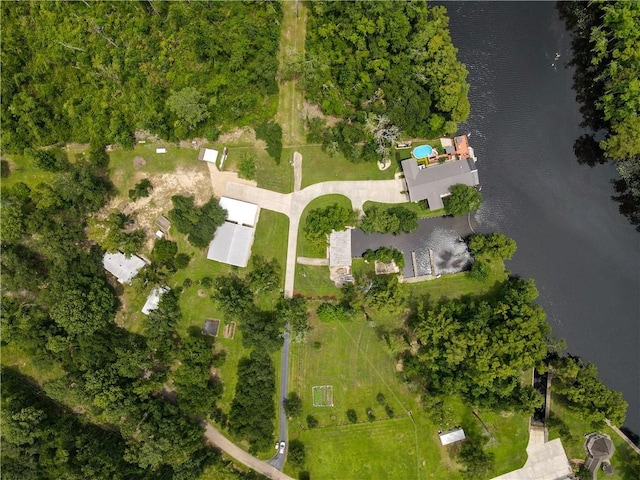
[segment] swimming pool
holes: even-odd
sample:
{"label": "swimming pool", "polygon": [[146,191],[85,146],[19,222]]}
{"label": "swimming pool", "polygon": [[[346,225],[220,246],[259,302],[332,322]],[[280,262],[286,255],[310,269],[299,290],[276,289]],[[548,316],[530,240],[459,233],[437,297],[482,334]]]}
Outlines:
{"label": "swimming pool", "polygon": [[431,146],[429,145],[423,145],[417,147],[413,149],[412,153],[415,158],[420,159],[427,158],[428,156],[432,154],[433,150]]}

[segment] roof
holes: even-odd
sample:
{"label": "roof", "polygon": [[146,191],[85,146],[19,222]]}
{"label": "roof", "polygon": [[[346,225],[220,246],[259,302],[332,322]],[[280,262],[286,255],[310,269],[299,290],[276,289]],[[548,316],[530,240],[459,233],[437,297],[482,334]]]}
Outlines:
{"label": "roof", "polygon": [[462,135],[454,138],[454,142],[456,149],[456,153],[460,155],[464,159],[469,158],[469,150],[468,139],[467,135]]}
{"label": "roof", "polygon": [[477,167],[474,161],[470,158],[462,160],[452,161],[421,168],[412,157],[401,162],[411,202],[427,199],[431,210],[443,208],[442,197],[449,195],[451,186],[458,184],[464,184],[470,186],[478,186],[479,182]]}
{"label": "roof", "polygon": [[588,435],[585,444],[585,446],[589,454],[594,457],[598,457],[602,460],[608,460],[613,454],[615,450],[614,444],[609,436],[605,434],[592,434]]}
{"label": "roof", "polygon": [[144,315],[149,315],[152,310],[156,310],[158,308],[161,296],[166,293],[170,290],[167,286],[163,287],[157,287],[153,288],[148,296],[144,305],[141,311]]}
{"label": "roof", "polygon": [[138,271],[144,267],[146,263],[143,259],[135,255],[131,255],[128,259],[122,252],[117,252],[115,253],[105,253],[103,260],[103,265],[106,270],[116,277],[119,283],[124,284],[130,284],[133,278],[137,275]]}
{"label": "roof", "polygon": [[447,445],[466,439],[465,434],[462,428],[455,429],[440,433],[439,435],[442,445]]}
{"label": "roof", "polygon": [[216,230],[213,240],[210,243],[207,256],[208,259],[241,267],[246,267],[249,259],[254,238],[254,228],[240,225],[228,222],[226,222]]}
{"label": "roof", "polygon": [[227,211],[227,221],[236,223],[242,225],[251,226],[251,227],[255,226],[258,212],[258,205],[226,197],[220,197],[219,205]]}
{"label": "roof", "polygon": [[171,225],[171,222],[165,217],[161,215],[156,220],[156,225],[158,225],[162,230],[167,231],[168,231]]}
{"label": "roof", "polygon": [[332,231],[329,237],[329,264],[331,267],[344,266],[351,266],[352,262],[351,251],[351,229],[340,231]]}
{"label": "roof", "polygon": [[216,163],[218,156],[218,151],[214,149],[208,149],[204,148],[206,149],[202,149],[199,155],[199,159],[210,163],[216,164]]}
{"label": "roof", "polygon": [[217,337],[219,329],[220,321],[219,319],[206,319],[203,328],[202,333],[206,335]]}

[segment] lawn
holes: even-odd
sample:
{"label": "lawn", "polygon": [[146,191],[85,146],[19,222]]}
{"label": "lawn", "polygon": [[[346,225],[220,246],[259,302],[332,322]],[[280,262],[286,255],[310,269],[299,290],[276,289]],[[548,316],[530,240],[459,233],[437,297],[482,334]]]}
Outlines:
{"label": "lawn", "polygon": [[10,187],[17,183],[22,182],[29,186],[31,189],[35,188],[38,184],[43,183],[48,184],[55,178],[56,174],[37,169],[32,163],[30,159],[23,155],[11,155],[6,157],[10,167],[10,173],[8,177],[2,178],[1,184],[3,189]]}
{"label": "lawn", "polygon": [[480,281],[469,278],[466,272],[446,275],[436,279],[417,283],[407,283],[405,285],[413,299],[421,298],[426,296],[432,300],[437,300],[443,298],[456,298],[464,295],[471,294],[476,295],[489,294],[501,285],[506,278],[506,273],[502,263],[494,261],[490,263],[490,274],[486,280]]}
{"label": "lawn", "polygon": [[364,162],[356,163],[348,161],[343,155],[339,154],[332,157],[325,153],[320,146],[303,146],[294,149],[303,155],[302,166],[302,188],[317,183],[328,181],[365,180],[384,180],[393,179],[395,172],[394,166],[384,171],[379,170],[376,162]]}
{"label": "lawn", "polygon": [[[557,426],[549,427],[549,439],[561,438],[565,450],[569,459],[585,460],[587,452],[584,448],[584,435],[596,431],[589,423],[583,420],[579,414],[569,409],[562,398],[552,393],[551,406],[551,414],[560,419],[566,426],[567,430],[563,431]],[[614,443],[616,451],[611,459],[611,463],[615,470],[613,475],[607,477],[600,473],[599,478],[606,478],[614,480],[628,480],[640,478],[640,458],[610,427],[606,426],[598,430],[609,435]]]}
{"label": "lawn", "polygon": [[[318,323],[312,313],[310,321],[313,328],[306,344],[292,344],[289,388],[300,395],[303,402],[303,414],[289,423],[289,437],[299,439],[306,445],[307,463],[303,468],[315,479],[396,478],[408,479],[415,478],[461,478],[451,448],[440,446],[437,430],[462,425],[470,435],[484,435],[483,428],[470,409],[458,398],[445,399],[449,414],[446,424],[435,425],[420,403],[420,395],[414,386],[404,383],[398,376],[395,361],[379,334],[378,323],[391,323],[390,315],[383,319],[374,312],[369,323],[360,318],[347,323]],[[526,415],[503,415],[478,409],[479,415],[489,428],[487,449],[496,454],[496,475],[521,467],[526,459],[525,448],[528,440]],[[313,407],[313,385],[333,385],[334,407]],[[307,428],[306,415],[312,415],[318,420],[319,427]],[[348,409],[356,410],[357,423],[351,424],[346,415]],[[295,477],[296,471],[288,465],[284,470]],[[367,418],[369,409],[375,418]],[[378,402],[379,392],[385,397]]]}
{"label": "lawn", "polygon": [[370,201],[364,202],[363,208],[365,212],[370,208],[374,206],[386,209],[400,206],[415,212],[419,218],[429,218],[447,215],[445,209],[433,210],[429,210],[423,202],[409,202],[397,204],[387,204]]}
{"label": "lawn", "polygon": [[252,249],[252,255],[258,255],[267,258],[275,258],[281,267],[281,279],[280,286],[283,287],[284,283],[284,274],[286,266],[287,247],[289,220],[284,214],[262,209],[260,212],[260,217],[256,229],[255,239]]}
{"label": "lawn", "polygon": [[301,216],[299,224],[297,244],[297,252],[298,256],[318,258],[326,258],[326,248],[319,248],[309,243],[306,238],[304,232],[307,217],[310,211],[316,209],[325,208],[336,203],[340,206],[351,210],[352,206],[350,199],[342,195],[336,194],[332,194],[316,198],[307,205]]}
{"label": "lawn", "polygon": [[339,290],[329,278],[329,266],[313,266],[297,264],[296,267],[294,285],[294,291],[303,295],[322,296],[326,296],[330,295],[334,296],[339,294]]}

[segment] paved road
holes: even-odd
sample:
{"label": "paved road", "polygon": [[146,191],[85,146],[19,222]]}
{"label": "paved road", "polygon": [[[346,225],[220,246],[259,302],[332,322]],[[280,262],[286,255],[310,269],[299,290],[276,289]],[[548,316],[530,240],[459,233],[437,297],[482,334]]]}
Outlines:
{"label": "paved road", "polygon": [[205,427],[205,438],[211,443],[241,463],[255,471],[273,480],[295,480],[283,473],[273,466],[251,455],[233,443],[221,434],[217,429],[205,422],[203,426]]}
{"label": "paved road", "polygon": [[[281,371],[279,409],[279,441],[285,441],[288,449],[287,434],[287,418],[284,409],[284,401],[288,394],[289,353],[290,349],[290,324],[285,325],[284,343],[281,355]],[[286,449],[284,454],[276,453],[273,458],[269,460],[269,464],[280,470],[283,468],[286,457]]]}

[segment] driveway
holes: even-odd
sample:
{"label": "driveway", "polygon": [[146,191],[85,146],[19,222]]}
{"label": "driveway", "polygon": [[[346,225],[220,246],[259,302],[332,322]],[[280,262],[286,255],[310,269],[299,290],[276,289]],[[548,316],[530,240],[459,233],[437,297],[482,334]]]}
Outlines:
{"label": "driveway", "polygon": [[241,463],[255,471],[273,480],[295,480],[283,473],[273,466],[251,455],[233,443],[225,437],[216,429],[208,423],[205,423],[205,438],[211,443]]}

